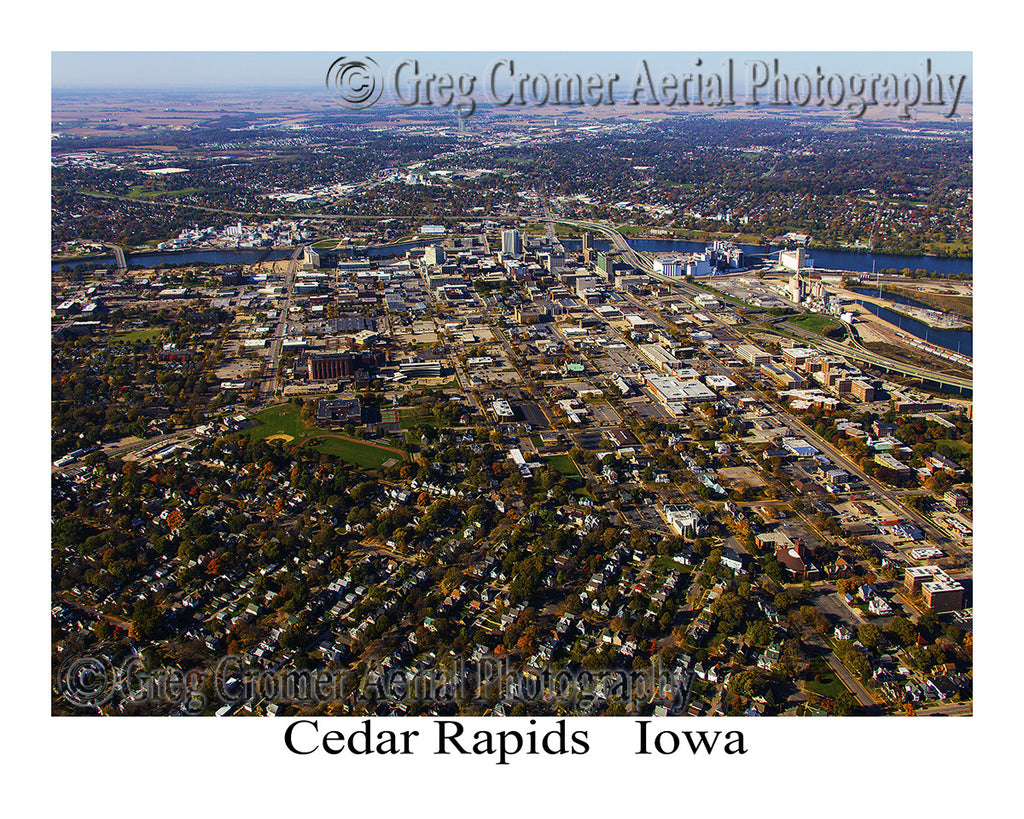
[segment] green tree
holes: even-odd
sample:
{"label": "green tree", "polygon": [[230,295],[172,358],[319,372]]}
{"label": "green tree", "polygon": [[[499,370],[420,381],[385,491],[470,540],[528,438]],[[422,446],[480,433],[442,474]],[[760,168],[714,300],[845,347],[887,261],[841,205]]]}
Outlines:
{"label": "green tree", "polygon": [[756,620],[749,624],[745,635],[748,642],[752,645],[762,648],[767,646],[772,641],[773,635],[773,630],[770,624],[764,620]]}
{"label": "green tree", "polygon": [[828,626],[828,620],[812,605],[805,605],[800,607],[800,614],[805,624],[819,633],[824,633]]}
{"label": "green tree", "polygon": [[858,628],[858,640],[865,646],[872,649],[876,648],[881,637],[881,630],[873,624],[869,623],[863,623]]}
{"label": "green tree", "polygon": [[854,714],[858,708],[858,704],[854,696],[845,690],[836,695],[833,701],[831,714],[839,716],[848,716]]}
{"label": "green tree", "polygon": [[129,628],[129,638],[137,642],[148,642],[156,635],[159,612],[153,601],[147,599],[135,602],[132,618]]}
{"label": "green tree", "polygon": [[916,642],[917,636],[917,632],[912,623],[904,617],[899,616],[892,619],[887,625],[886,630],[895,636],[898,641],[904,646],[909,646]]}

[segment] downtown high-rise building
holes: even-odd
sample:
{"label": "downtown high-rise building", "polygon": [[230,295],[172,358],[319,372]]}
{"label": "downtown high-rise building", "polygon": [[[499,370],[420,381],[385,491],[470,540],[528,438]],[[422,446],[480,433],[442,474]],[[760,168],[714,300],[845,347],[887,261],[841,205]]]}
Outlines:
{"label": "downtown high-rise building", "polygon": [[593,249],[593,234],[584,231],[582,239],[582,251],[585,265],[589,265],[591,262],[591,257]]}
{"label": "downtown high-rise building", "polygon": [[511,229],[502,231],[502,255],[519,256],[522,252],[521,239],[518,229]]}

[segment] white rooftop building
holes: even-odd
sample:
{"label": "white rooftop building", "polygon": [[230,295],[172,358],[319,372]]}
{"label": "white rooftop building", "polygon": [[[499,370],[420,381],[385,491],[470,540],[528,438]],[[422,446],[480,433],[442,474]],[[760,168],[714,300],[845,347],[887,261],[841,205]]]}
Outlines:
{"label": "white rooftop building", "polygon": [[665,408],[674,415],[681,415],[690,404],[713,400],[717,397],[713,392],[697,380],[690,380],[684,381],[672,376],[646,376],[645,382]]}

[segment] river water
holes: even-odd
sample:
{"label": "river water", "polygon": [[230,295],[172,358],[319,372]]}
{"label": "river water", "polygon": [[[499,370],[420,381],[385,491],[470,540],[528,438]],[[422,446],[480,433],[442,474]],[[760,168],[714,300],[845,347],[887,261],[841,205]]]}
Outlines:
{"label": "river water", "polygon": [[[890,269],[901,270],[907,268],[914,270],[919,269],[938,274],[973,274],[973,261],[969,259],[942,259],[928,256],[908,257],[847,251],[833,251],[809,249],[807,254],[813,259],[815,268],[861,272]],[[685,253],[702,252],[708,243],[682,240],[654,239],[631,239],[630,244],[637,251],[656,253]],[[744,252],[759,261],[763,255],[763,246],[739,244]],[[561,240],[563,246],[571,250],[581,250],[581,240]],[[607,240],[595,239],[594,249],[607,250],[611,245]],[[770,252],[774,255],[778,253],[778,248],[772,248]]]}
{"label": "river water", "polygon": [[854,300],[860,305],[882,319],[896,326],[903,331],[937,346],[969,356],[973,356],[973,333],[969,330],[952,330],[932,328],[923,323],[872,302]]}
{"label": "river water", "polygon": [[[953,351],[972,356],[973,344],[973,330],[952,330],[932,328],[921,322],[872,303],[856,300],[858,304],[864,306],[876,315],[898,326],[905,331],[924,340]],[[850,288],[855,292],[880,298],[900,304],[928,309],[935,309],[928,305],[910,298],[897,294],[863,288]],[[878,306],[878,310],[872,309]]]}
{"label": "river water", "polygon": [[[259,260],[271,260],[288,259],[295,250],[290,248],[234,248],[230,249],[167,251],[136,254],[126,254],[127,265],[148,268],[158,267],[162,265],[177,265],[193,263],[201,263],[219,265],[241,265],[252,264]],[[111,256],[85,258],[74,262],[52,262],[50,272],[55,272],[64,265],[71,269],[84,265],[98,265],[102,267],[114,267],[117,261]]]}
{"label": "river water", "polygon": [[[126,260],[130,267],[156,268],[164,265],[198,263],[217,265],[247,265],[259,261],[289,259],[295,249],[286,248],[242,248],[170,251],[128,254]],[[430,241],[414,241],[393,245],[357,247],[353,249],[355,257],[376,259],[405,254],[408,250],[434,243]],[[64,265],[73,270],[80,266],[91,265],[102,267],[114,267],[117,261],[111,256],[85,258],[71,262],[51,262],[51,272],[56,272]]]}
{"label": "river water", "polygon": [[850,290],[865,295],[871,296],[900,304],[932,310],[937,309],[929,305],[911,298],[898,294],[876,289],[866,288],[847,288]]}

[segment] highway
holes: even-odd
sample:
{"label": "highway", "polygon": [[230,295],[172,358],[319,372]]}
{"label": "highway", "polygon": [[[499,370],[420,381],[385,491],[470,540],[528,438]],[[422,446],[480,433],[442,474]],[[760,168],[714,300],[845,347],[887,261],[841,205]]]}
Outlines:
{"label": "highway", "polygon": [[866,349],[858,341],[851,339],[852,346],[828,339],[787,322],[782,322],[787,330],[811,342],[818,347],[853,360],[860,361],[887,370],[897,372],[905,376],[917,378],[939,384],[969,390],[973,390],[973,379],[953,375],[939,374],[932,370],[895,361]]}
{"label": "highway", "polygon": [[[940,543],[952,552],[956,552],[944,534],[927,519],[915,511],[903,505],[895,491],[887,488],[866,474],[844,454],[823,439],[801,421],[784,409],[750,380],[726,367],[723,362],[712,356],[718,364],[760,397],[788,426],[830,457],[836,463],[841,463],[847,471],[858,476],[875,494],[895,511],[918,525],[931,536],[935,542]],[[810,629],[806,629],[805,639],[827,651],[825,660],[847,689],[851,691],[866,714],[881,714],[880,703],[871,693],[843,664],[825,640]],[[588,228],[619,239],[615,242],[617,247],[628,246],[621,234],[593,223],[578,223]],[[638,300],[628,296],[629,301],[642,310],[659,326],[669,327],[668,323]],[[673,279],[669,282],[694,296],[704,291]],[[734,330],[721,322],[716,322],[721,329]],[[634,260],[643,260],[640,256],[633,254]]]}
{"label": "highway", "polygon": [[550,219],[550,211],[543,183],[537,186],[536,191],[543,210],[544,215],[547,220],[545,223],[546,227],[546,232],[549,243],[552,247],[557,243],[557,239],[554,226],[554,221]]}
{"label": "highway", "polygon": [[[792,430],[858,479],[874,493],[876,497],[882,500],[896,513],[913,522],[929,535],[932,540],[958,556],[961,554],[945,534],[929,520],[903,503],[896,490],[887,487],[868,475],[843,452],[834,447],[801,421],[777,403],[757,385],[738,373],[733,372],[734,376],[771,408],[776,415]],[[721,366],[726,366],[716,359]]]}
{"label": "highway", "polygon": [[[887,371],[895,372],[908,377],[915,378],[941,385],[973,390],[973,379],[964,377],[937,373],[930,369],[915,366],[891,359],[866,349],[855,340],[850,345],[835,341],[782,320],[781,323],[787,331],[809,342],[815,347],[855,361],[860,361]],[[691,295],[706,293],[707,291],[675,278],[667,277],[651,272],[651,277],[670,284]]]}
{"label": "highway", "polygon": [[616,229],[600,223],[551,217],[548,213],[545,205],[545,214],[539,218],[539,222],[566,224],[601,234],[609,238],[616,248],[624,253],[629,262],[640,271],[653,275],[653,257],[649,254],[639,252],[634,250],[623,235]]}

